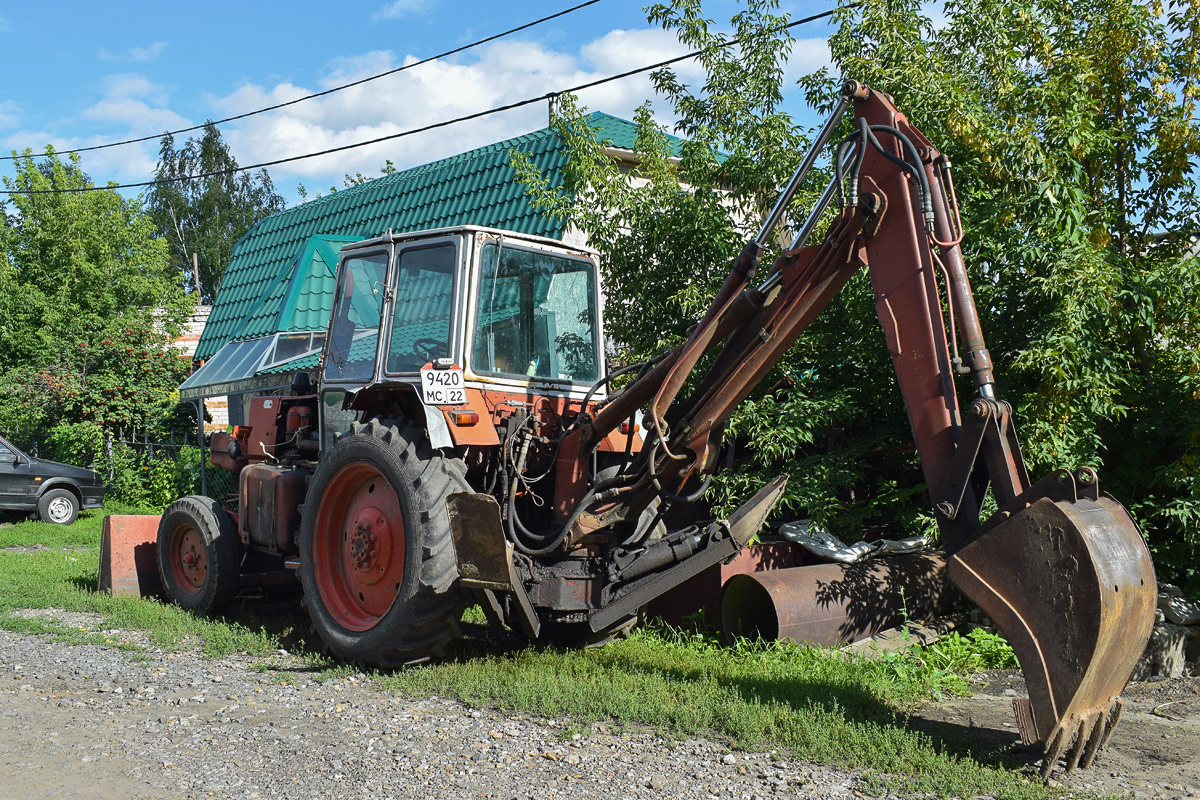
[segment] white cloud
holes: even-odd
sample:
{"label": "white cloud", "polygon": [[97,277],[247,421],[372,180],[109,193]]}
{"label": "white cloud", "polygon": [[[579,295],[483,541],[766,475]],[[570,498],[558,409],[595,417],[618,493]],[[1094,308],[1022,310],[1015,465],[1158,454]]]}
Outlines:
{"label": "white cloud", "polygon": [[370,17],[373,22],[384,20],[398,19],[406,16],[426,13],[431,6],[430,0],[395,0],[376,10]]}
{"label": "white cloud", "polygon": [[164,85],[155,83],[145,76],[137,73],[115,73],[103,76],[101,84],[104,97],[108,99],[121,99],[132,98],[143,99],[159,105],[165,105],[169,98],[169,89]]}
{"label": "white cloud", "polygon": [[8,19],[4,17],[0,17],[0,33],[7,33],[11,32],[11,24]]}
{"label": "white cloud", "polygon": [[157,131],[173,130],[182,127],[189,127],[189,121],[169,109],[152,106],[141,100],[130,98],[105,98],[95,103],[82,112],[81,117],[88,120],[100,122],[120,123],[132,131],[141,131],[143,135],[149,135]]}
{"label": "white cloud", "polygon": [[157,41],[148,47],[134,47],[127,50],[122,54],[114,54],[104,48],[100,48],[97,52],[97,56],[100,60],[112,62],[149,62],[157,60],[167,46],[166,42]]}
{"label": "white cloud", "polygon": [[[246,120],[224,128],[239,164],[253,164],[387,136],[546,94],[683,52],[671,36],[648,30],[611,32],[586,45],[577,56],[532,42],[505,40],[476,50],[477,60],[433,62],[349,89]],[[343,173],[375,174],[387,158],[401,168],[414,166],[546,126],[547,104],[539,100],[521,108],[361,148],[269,168],[279,182],[300,178],[316,190],[324,189],[327,180],[338,184]],[[219,116],[227,116],[290,99],[416,62],[417,56],[400,57],[389,51],[373,51],[330,62],[324,79],[316,89],[285,83],[272,86],[245,85],[227,96],[213,100]],[[653,94],[648,78],[643,75],[592,88],[581,93],[581,101],[592,109],[630,118],[638,105]]]}
{"label": "white cloud", "polygon": [[[158,142],[150,142],[85,152],[80,155],[82,168],[99,186],[111,181],[126,183],[146,181],[152,178],[157,162]],[[52,130],[34,130],[22,129],[3,136],[0,140],[3,151],[31,149],[35,157],[44,153],[46,145],[52,145],[56,152],[62,153],[68,150],[104,144],[126,137],[112,131],[84,136],[63,136]],[[145,133],[143,128],[125,132],[130,137]],[[11,172],[11,167],[5,170]]]}
{"label": "white cloud", "polygon": [[[170,91],[139,74],[110,74],[100,80],[102,96],[81,112],[77,118],[60,120],[41,130],[18,130],[0,137],[4,149],[31,147],[35,153],[42,153],[46,144],[52,144],[57,152],[99,145],[130,138],[139,138],[156,132],[192,126],[193,122],[169,108]],[[122,183],[139,182],[152,178],[157,162],[158,140],[152,139],[146,142],[85,152],[81,154],[83,169],[100,185],[112,180]],[[79,131],[81,121],[96,132],[62,135],[58,129]],[[7,104],[0,104],[0,118],[9,111]]]}
{"label": "white cloud", "polygon": [[21,107],[14,101],[6,100],[0,102],[0,127],[6,128],[14,126],[18,124],[18,116],[21,112]]}
{"label": "white cloud", "polygon": [[[432,62],[352,88],[221,126],[224,135],[240,165],[248,166],[393,135],[532,98],[540,98],[520,108],[368,146],[271,167],[271,174],[285,195],[298,179],[315,192],[340,184],[343,173],[375,175],[388,158],[401,170],[544,127],[548,123],[544,95],[687,53],[670,32],[648,27],[604,31],[576,51],[533,42],[505,39],[475,49],[455,60]],[[171,88],[137,73],[117,73],[101,78],[102,95],[75,119],[46,125],[48,130],[0,135],[0,142],[13,147],[51,141],[59,148],[81,147],[194,124],[171,109]],[[373,50],[331,59],[317,85],[277,82],[249,83],[223,95],[205,97],[209,117],[226,117],[285,102],[415,62],[426,55]],[[668,102],[655,97],[647,72],[581,91],[579,100],[589,108],[629,119],[640,104],[650,98],[656,118],[669,128],[673,121]],[[153,175],[159,142],[152,140],[143,144],[96,151],[84,155],[84,168],[98,180],[141,181]],[[793,78],[829,60],[823,39],[798,40],[786,72]],[[682,80],[693,85],[704,79],[703,70],[692,60],[672,65]],[[54,131],[83,120],[104,134],[59,137]],[[16,109],[0,103],[0,125],[17,125]],[[386,9],[414,13],[423,5],[409,1]]]}
{"label": "white cloud", "polygon": [[[130,132],[131,136],[148,135],[158,132],[190,126],[191,122],[168,108],[170,93],[167,87],[154,83],[143,75],[128,73],[107,75],[102,79],[103,97],[80,113],[80,118]],[[123,138],[119,133],[114,138]]]}
{"label": "white cloud", "polygon": [[[689,52],[689,48],[681,44],[672,32],[656,28],[632,30],[613,30],[581,48],[581,55],[600,72],[615,74],[650,64],[664,61]],[[702,71],[694,59],[689,59],[672,66],[679,74],[694,77],[702,75]]]}
{"label": "white cloud", "polygon": [[791,53],[784,67],[784,91],[787,92],[797,79],[831,63],[828,43],[825,38],[802,38],[794,41]]}
{"label": "white cloud", "polygon": [[131,48],[128,52],[131,61],[152,61],[156,60],[166,47],[167,43],[159,41],[154,43],[148,48],[137,47]]}

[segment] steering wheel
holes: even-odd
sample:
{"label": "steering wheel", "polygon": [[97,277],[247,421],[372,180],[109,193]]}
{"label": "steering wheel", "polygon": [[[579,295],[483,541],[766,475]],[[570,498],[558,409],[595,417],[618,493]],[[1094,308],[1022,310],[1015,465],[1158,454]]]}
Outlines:
{"label": "steering wheel", "polygon": [[431,338],[420,338],[413,341],[412,346],[415,352],[426,359],[426,361],[431,362],[440,357],[439,353],[445,353],[447,349],[447,342]]}

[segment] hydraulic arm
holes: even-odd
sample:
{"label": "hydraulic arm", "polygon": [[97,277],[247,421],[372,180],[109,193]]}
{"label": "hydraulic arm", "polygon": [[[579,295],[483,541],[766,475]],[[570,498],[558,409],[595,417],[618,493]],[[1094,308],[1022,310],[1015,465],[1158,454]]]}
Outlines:
{"label": "hydraulic arm", "polygon": [[[663,356],[589,421],[567,436],[559,450],[555,502],[568,544],[619,520],[635,519],[656,498],[695,494],[715,468],[724,423],[735,408],[860,267],[868,268],[886,345],[890,351],[949,560],[949,578],[999,624],[1020,659],[1031,696],[1013,702],[1023,741],[1043,744],[1047,774],[1065,753],[1067,769],[1088,764],[1118,721],[1122,690],[1150,633],[1156,592],[1154,572],[1142,536],[1122,505],[1100,491],[1092,470],[1059,470],[1033,485],[1023,462],[1010,406],[995,395],[993,367],[983,336],[960,246],[962,235],[949,162],[894,106],[889,98],[851,80],[844,88],[843,99],[754,239],[747,243],[710,309],[683,345]],[[835,149],[835,177],[787,250],[756,280],[760,258],[803,178],[847,111],[853,115],[852,133]],[[648,444],[622,478],[602,491],[585,484],[590,447],[645,407]],[[804,244],[827,205],[840,194],[844,201],[823,241],[811,247]],[[710,352],[716,357],[689,397],[679,395],[696,365]],[[962,412],[955,375],[969,375],[977,393]],[[979,517],[989,487],[1000,510],[984,521]]]}

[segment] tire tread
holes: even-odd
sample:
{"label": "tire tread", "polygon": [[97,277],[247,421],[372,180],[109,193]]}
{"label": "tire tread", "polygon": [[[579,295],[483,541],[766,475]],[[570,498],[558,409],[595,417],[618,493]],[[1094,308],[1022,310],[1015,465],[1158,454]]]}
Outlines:
{"label": "tire tread", "polygon": [[[408,476],[411,490],[410,524],[406,519],[405,532],[408,547],[420,546],[421,563],[417,573],[417,584],[400,615],[395,607],[373,628],[355,637],[339,627],[329,628],[332,618],[324,608],[311,573],[302,560],[301,575],[309,610],[322,639],[335,655],[375,667],[390,668],[423,661],[442,653],[448,640],[457,634],[457,621],[464,605],[464,594],[457,588],[458,572],[450,531],[447,498],[450,493],[466,487],[465,468],[461,461],[433,450],[422,430],[410,420],[371,420],[366,423],[356,423],[331,452],[365,440],[373,440],[386,456],[394,457],[399,474]],[[319,466],[303,510],[300,540],[302,558],[311,550],[313,519],[318,510],[320,490],[330,477]]]}

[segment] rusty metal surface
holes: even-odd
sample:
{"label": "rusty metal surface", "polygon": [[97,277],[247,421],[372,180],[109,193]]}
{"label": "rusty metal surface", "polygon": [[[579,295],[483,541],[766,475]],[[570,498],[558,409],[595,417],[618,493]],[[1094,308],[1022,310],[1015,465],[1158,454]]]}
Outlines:
{"label": "rusty metal surface", "polygon": [[1023,742],[1044,744],[1043,774],[1049,774],[1065,754],[1067,770],[1089,765],[1119,719],[1121,704],[1118,698],[1147,642],[1153,624],[1156,589],[1154,570],[1145,543],[1125,509],[1110,497],[1096,494],[1070,502],[1042,497],[993,528],[950,558],[949,578],[996,622],[1016,653],[1026,680],[1030,698],[1013,702]]}
{"label": "rusty metal surface", "polygon": [[470,493],[455,493],[448,500],[452,536],[461,579],[465,587],[509,590],[509,565],[511,561],[511,546],[504,537],[498,503],[489,495]]}
{"label": "rusty metal surface", "polygon": [[606,605],[589,616],[588,622],[592,631],[603,631],[627,615],[635,613],[649,602],[708,568],[736,555],[759,529],[782,495],[786,486],[787,476],[782,474],[761,489],[726,520],[719,520],[708,526],[703,533],[704,542],[693,555],[661,571],[641,577],[619,587]]}
{"label": "rusty metal surface", "polygon": [[160,515],[106,515],[103,522],[97,590],[118,597],[145,597],[161,595],[162,589],[156,557],[158,527],[161,519]]}
{"label": "rusty metal surface", "polygon": [[500,607],[494,592],[509,593],[515,602],[517,622],[530,638],[536,638],[540,631],[540,621],[523,584],[516,573],[512,558],[513,548],[504,535],[499,506],[494,498],[486,494],[464,492],[450,494],[447,499],[451,532],[462,587],[482,592],[486,611],[498,620]]}
{"label": "rusty metal surface", "polygon": [[241,444],[235,436],[222,431],[212,435],[209,447],[209,460],[212,465],[236,473],[245,466],[246,460],[242,454]]}
{"label": "rusty metal surface", "polygon": [[238,523],[243,542],[251,542],[268,550],[289,553],[297,552],[294,537],[300,523],[300,506],[306,494],[308,472],[281,468],[266,464],[255,464],[246,467],[239,473],[239,486]]}
{"label": "rusty metal surface", "polygon": [[912,619],[934,616],[947,610],[953,593],[947,591],[944,557],[930,554],[875,559],[855,564],[822,564],[732,576],[726,583],[720,601],[720,623],[722,638],[729,644],[738,636],[772,640],[781,639],[824,646],[844,644],[864,638],[901,623],[906,612]]}

